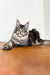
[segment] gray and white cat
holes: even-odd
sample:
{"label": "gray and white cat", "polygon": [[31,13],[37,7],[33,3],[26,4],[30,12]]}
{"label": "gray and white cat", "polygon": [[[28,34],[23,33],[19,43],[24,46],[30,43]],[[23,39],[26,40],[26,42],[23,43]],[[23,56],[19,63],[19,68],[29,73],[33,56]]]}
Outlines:
{"label": "gray and white cat", "polygon": [[50,45],[50,40],[42,40],[40,37],[39,32],[35,29],[29,30],[29,22],[28,22],[24,25],[21,24],[19,20],[16,21],[16,26],[10,40],[8,41],[10,42],[8,42],[4,45],[2,49],[5,50],[9,50],[13,48],[14,47],[27,46],[38,45],[42,44],[46,44]]}

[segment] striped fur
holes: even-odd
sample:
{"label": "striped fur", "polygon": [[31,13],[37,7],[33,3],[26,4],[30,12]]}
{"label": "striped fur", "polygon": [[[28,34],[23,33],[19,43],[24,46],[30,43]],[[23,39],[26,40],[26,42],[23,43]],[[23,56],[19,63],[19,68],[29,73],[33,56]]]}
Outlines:
{"label": "striped fur", "polygon": [[50,41],[48,40],[42,40],[40,37],[40,36],[39,32],[35,29],[33,29],[29,31],[29,22],[28,22],[24,25],[20,24],[20,21],[18,20],[17,19],[16,26],[13,33],[11,38],[10,41],[5,44],[2,49],[5,50],[9,50],[13,48],[14,47],[27,46],[38,45],[43,44],[50,45]]}

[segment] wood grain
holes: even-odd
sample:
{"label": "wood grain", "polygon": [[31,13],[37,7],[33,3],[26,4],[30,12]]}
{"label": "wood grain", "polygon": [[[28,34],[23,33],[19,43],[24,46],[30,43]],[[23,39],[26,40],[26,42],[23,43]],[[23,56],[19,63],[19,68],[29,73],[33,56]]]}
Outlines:
{"label": "wood grain", "polygon": [[6,43],[4,42],[0,42],[0,75],[50,75],[50,46],[44,45],[35,46],[25,47],[18,47],[11,49],[13,50],[4,51],[6,50],[1,50],[2,46]]}

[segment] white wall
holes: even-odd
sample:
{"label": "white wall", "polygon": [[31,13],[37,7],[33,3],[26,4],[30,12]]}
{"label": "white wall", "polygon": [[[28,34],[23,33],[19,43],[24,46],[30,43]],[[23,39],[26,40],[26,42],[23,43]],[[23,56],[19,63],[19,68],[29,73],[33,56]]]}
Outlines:
{"label": "white wall", "polygon": [[44,25],[45,31],[45,39],[49,39],[50,41],[50,0],[44,0],[44,23],[45,27]]}
{"label": "white wall", "polygon": [[30,29],[35,28],[39,31],[40,31],[41,37],[44,38],[44,15],[43,10],[44,12],[43,7],[43,0],[0,0],[0,41],[8,41],[10,38],[14,28],[16,22],[16,18],[17,18],[22,22],[20,23],[24,23],[23,24],[27,22],[25,21],[30,21]]}

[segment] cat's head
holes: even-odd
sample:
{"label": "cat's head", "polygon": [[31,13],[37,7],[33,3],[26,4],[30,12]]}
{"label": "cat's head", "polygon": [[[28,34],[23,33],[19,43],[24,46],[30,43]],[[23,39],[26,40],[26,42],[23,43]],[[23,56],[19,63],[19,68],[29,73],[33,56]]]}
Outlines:
{"label": "cat's head", "polygon": [[14,32],[18,35],[21,36],[25,36],[29,34],[29,22],[25,23],[27,24],[22,25],[18,19],[16,22],[16,27]]}

